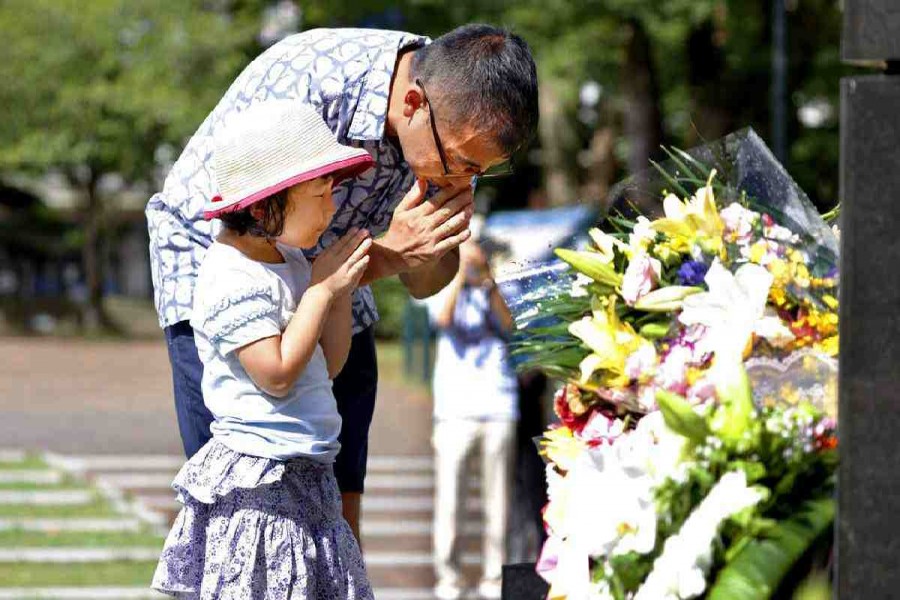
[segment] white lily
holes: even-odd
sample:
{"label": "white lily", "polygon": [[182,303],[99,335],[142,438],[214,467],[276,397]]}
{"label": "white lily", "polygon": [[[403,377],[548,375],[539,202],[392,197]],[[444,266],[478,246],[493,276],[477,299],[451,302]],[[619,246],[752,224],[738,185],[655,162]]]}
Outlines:
{"label": "white lily", "polygon": [[685,325],[703,325],[708,327],[703,339],[706,350],[714,352],[718,361],[741,363],[744,349],[756,329],[757,322],[763,318],[767,299],[773,278],[766,268],[753,264],[744,264],[733,275],[716,259],[704,278],[710,291],[688,296],[684,299],[679,319]]}
{"label": "white lily", "polygon": [[638,216],[631,233],[629,235],[629,240],[628,247],[630,250],[630,258],[637,254],[646,252],[650,244],[655,240],[657,233],[651,226],[651,222],[646,216]]}
{"label": "white lily", "polygon": [[662,554],[655,560],[653,569],[635,595],[633,600],[682,600],[699,596],[705,591],[707,573],[711,563],[712,545],[720,524],[733,515],[758,503],[763,497],[759,491],[747,485],[746,476],[742,471],[726,473],[717,483],[684,523],[678,533],[666,540]]}
{"label": "white lily", "polygon": [[643,554],[651,551],[655,543],[657,518],[652,488],[652,481],[646,472],[634,465],[627,469],[616,449],[617,444],[597,446],[586,452],[566,476],[567,482],[573,492],[567,499],[567,541],[587,556],[611,556],[633,551]]}
{"label": "white lily", "polygon": [[621,296],[629,306],[633,306],[656,287],[662,271],[662,266],[660,261],[643,253],[634,256],[630,261],[623,276],[621,291]]}
{"label": "white lily", "polygon": [[589,234],[596,247],[597,252],[601,255],[606,262],[611,262],[614,258],[614,251],[617,247],[623,253],[628,249],[626,245],[616,238],[604,232],[598,228],[593,228],[589,230]]}

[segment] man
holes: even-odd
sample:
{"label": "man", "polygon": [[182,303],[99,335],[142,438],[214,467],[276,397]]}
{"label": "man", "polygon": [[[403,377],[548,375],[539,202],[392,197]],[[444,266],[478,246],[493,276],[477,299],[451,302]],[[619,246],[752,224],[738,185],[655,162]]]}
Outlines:
{"label": "man", "polygon": [[514,326],[513,318],[493,278],[486,253],[473,237],[460,246],[460,269],[456,278],[440,293],[428,300],[429,314],[439,333],[433,379],[434,419],[433,443],[435,451],[436,491],[433,540],[436,580],[434,594],[438,600],[456,600],[463,597],[462,545],[470,471],[466,463],[473,453],[481,452],[481,492],[484,509],[483,570],[477,594],[487,600],[501,598],[501,569],[505,559],[505,540],[510,497],[510,474],[515,430],[518,417],[516,376],[509,361],[507,339]]}
{"label": "man", "polygon": [[[467,25],[434,40],[406,33],[363,29],[313,30],[286,38],[263,53],[242,72],[192,138],[166,179],[164,190],[151,198],[146,209],[156,305],[169,349],[179,426],[186,454],[191,456],[208,441],[211,415],[203,404],[200,388],[202,371],[189,323],[195,277],[204,251],[219,228],[201,219],[204,202],[215,194],[211,155],[213,133],[234,114],[253,104],[270,99],[293,99],[316,107],[341,143],[367,149],[375,160],[375,168],[334,188],[336,210],[331,225],[308,256],[313,257],[352,227],[366,228],[376,238],[364,284],[397,274],[414,297],[428,297],[445,286],[457,273],[459,244],[469,237],[468,223],[473,211],[471,179],[503,165],[532,136],[537,124],[537,85],[535,65],[523,39],[486,25]],[[377,375],[373,328],[377,315],[371,289],[362,286],[354,295],[354,338],[345,368],[333,384],[343,423],[335,471],[342,492],[344,515],[359,538],[359,512],[366,467],[368,431],[374,409]]]}

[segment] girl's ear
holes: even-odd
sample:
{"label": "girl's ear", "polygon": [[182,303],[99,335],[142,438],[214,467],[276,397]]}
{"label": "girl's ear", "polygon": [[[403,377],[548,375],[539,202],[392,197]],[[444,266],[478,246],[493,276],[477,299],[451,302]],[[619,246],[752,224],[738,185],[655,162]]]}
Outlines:
{"label": "girl's ear", "polygon": [[262,202],[258,202],[253,204],[249,207],[249,211],[252,217],[258,221],[262,220],[265,216],[265,210]]}

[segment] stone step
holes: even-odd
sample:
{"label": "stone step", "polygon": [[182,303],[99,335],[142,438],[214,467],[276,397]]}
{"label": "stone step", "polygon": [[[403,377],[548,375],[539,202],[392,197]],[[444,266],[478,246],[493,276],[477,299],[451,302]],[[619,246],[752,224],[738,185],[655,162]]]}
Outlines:
{"label": "stone step", "polygon": [[[77,548],[39,547],[24,547],[22,548],[0,548],[0,563],[87,563],[121,561],[153,561],[159,559],[160,548],[99,548],[95,547]],[[378,568],[430,567],[434,562],[430,551],[373,551],[364,553],[367,567]],[[479,554],[471,552],[462,554],[462,564],[467,565],[480,565],[481,558]]]}
{"label": "stone step", "polygon": [[[64,455],[49,453],[44,456],[48,464],[68,471],[79,472],[93,471],[98,472],[168,471],[174,474],[184,465],[185,457],[178,455]],[[367,468],[369,473],[395,472],[400,473],[427,473],[433,471],[433,456],[377,455],[368,457]],[[21,456],[23,461],[26,456],[22,453],[14,456]]]}
{"label": "stone step", "polygon": [[[361,532],[364,539],[382,538],[393,538],[402,536],[421,537],[431,537],[433,529],[433,523],[431,519],[406,519],[390,520],[368,519],[364,518],[361,523]],[[482,531],[482,525],[480,521],[469,520],[463,526],[463,535],[479,535]]]}
{"label": "stone step", "polygon": [[[399,567],[431,567],[433,564],[433,557],[431,552],[422,552],[410,551],[408,552],[365,552],[365,559],[366,565],[373,568],[386,567],[394,568]],[[461,561],[463,565],[481,565],[481,558],[480,554],[474,553],[463,553],[461,557]]]}
{"label": "stone step", "polygon": [[0,588],[0,600],[135,600],[159,600],[169,597],[151,589],[142,587],[54,587],[50,588]]}
{"label": "stone step", "polygon": [[0,548],[0,562],[11,563],[86,563],[121,561],[154,561],[158,559],[160,554],[160,548],[99,548],[95,547],[81,548],[32,547],[24,548]]}
{"label": "stone step", "polygon": [[[113,474],[89,475],[90,479],[100,486],[116,488],[131,492],[147,492],[155,490],[170,490],[174,474],[170,473],[115,473]],[[367,476],[365,484],[367,494],[385,492],[395,493],[420,492],[433,493],[435,485],[433,476],[426,474],[383,474],[375,473]],[[472,477],[469,482],[469,490],[474,491],[480,491],[480,479]]]}
{"label": "stone step", "polygon": [[[433,475],[412,475],[380,474],[367,475],[365,482],[365,486],[367,493],[371,491],[394,490],[427,490],[432,491],[435,487],[435,479]],[[470,490],[480,490],[481,486],[480,478],[476,477],[471,477],[468,482]]]}
{"label": "stone step", "polygon": [[[367,574],[374,588],[413,589],[432,589],[436,582],[432,558],[429,552],[427,556],[428,560],[414,565],[391,565],[385,566],[368,564],[370,552],[365,551],[364,556],[367,562]],[[482,573],[481,564],[465,564],[462,569],[464,579],[471,586],[475,586]],[[382,600],[381,596],[376,594],[376,600]]]}
{"label": "stone step", "polygon": [[0,463],[19,463],[24,462],[27,457],[27,453],[25,451],[17,449],[0,449]]}
{"label": "stone step", "polygon": [[[433,540],[431,536],[414,536],[380,537],[375,538],[363,536],[362,545],[366,554],[370,552],[420,552],[433,553]],[[460,552],[480,553],[482,549],[481,535],[468,535],[462,537],[459,541]]]}
{"label": "stone step", "polygon": [[408,456],[374,455],[367,458],[367,471],[371,473],[374,472],[431,472],[434,468],[434,460],[432,456],[428,455],[422,456]]}
{"label": "stone step", "polygon": [[58,471],[41,469],[37,470],[21,469],[23,470],[4,470],[0,471],[0,484],[15,484],[22,483],[46,485],[53,485],[61,483],[64,477],[63,473]]}
{"label": "stone step", "polygon": [[[398,514],[408,518],[427,518],[434,513],[434,500],[432,495],[416,496],[389,496],[365,493],[362,500],[363,521],[373,519],[377,520],[385,516],[396,517]],[[181,508],[181,504],[177,502],[173,493],[135,495],[134,502],[144,507],[150,511],[154,511],[172,520]],[[481,511],[482,504],[480,496],[469,496],[466,509],[470,512],[477,512]]]}
{"label": "stone step", "polygon": [[[394,496],[372,495],[365,493],[362,500],[362,508],[364,516],[374,513],[401,513],[405,512],[422,513],[433,513],[434,507],[434,498],[430,496]],[[482,505],[480,496],[470,495],[465,506],[468,511],[480,511]]]}
{"label": "stone step", "polygon": [[90,476],[91,480],[100,486],[117,488],[126,490],[135,489],[171,489],[171,484],[175,474],[166,472],[167,473],[121,473]]}
{"label": "stone step", "polygon": [[88,504],[94,501],[96,497],[96,492],[92,490],[53,490],[43,491],[21,490],[0,490],[0,504],[19,504],[51,506],[76,505]]}
{"label": "stone step", "polygon": [[[157,600],[169,597],[153,590],[141,587],[54,587],[52,588],[0,588],[0,600]],[[433,589],[429,588],[375,588],[375,597],[379,600],[434,600]],[[466,598],[476,598],[472,594]]]}
{"label": "stone step", "polygon": [[143,526],[142,522],[135,518],[98,519],[86,518],[56,519],[29,518],[22,519],[0,519],[0,531],[19,530],[33,532],[59,532],[63,531],[74,532],[135,532],[140,530]]}
{"label": "stone step", "polygon": [[92,471],[107,472],[170,471],[175,474],[185,462],[185,457],[176,455],[79,455],[75,456],[47,453],[44,458],[49,465],[71,472],[83,472]]}

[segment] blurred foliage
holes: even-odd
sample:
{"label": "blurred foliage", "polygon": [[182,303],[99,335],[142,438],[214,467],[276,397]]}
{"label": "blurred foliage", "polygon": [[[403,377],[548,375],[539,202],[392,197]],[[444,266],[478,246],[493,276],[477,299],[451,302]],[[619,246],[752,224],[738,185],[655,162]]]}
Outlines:
{"label": "blurred foliage", "polygon": [[[88,167],[144,180],[152,173],[156,148],[165,143],[180,147],[216,102],[238,71],[262,50],[256,39],[264,9],[273,3],[261,0],[201,0],[133,2],[126,0],[7,0],[0,8],[0,35],[4,41],[5,60],[0,63],[0,100],[11,109],[0,123],[0,168]],[[577,178],[584,178],[577,160],[597,125],[616,125],[629,99],[623,88],[636,66],[627,62],[625,48],[637,25],[648,35],[649,60],[658,82],[664,141],[682,146],[750,124],[764,136],[768,135],[771,3],[754,0],[460,0],[449,4],[440,0],[367,0],[301,1],[302,27],[365,26],[404,29],[435,36],[465,22],[486,21],[510,27],[528,40],[537,60],[543,90],[550,90],[571,130],[564,149]],[[836,200],[838,78],[844,71],[839,59],[840,13],[838,0],[795,0],[788,2],[791,109],[791,169],[811,195],[825,206]],[[834,112],[821,128],[805,129],[796,118],[798,108],[815,99],[825,100]],[[580,111],[579,92],[586,81],[601,84],[597,114],[586,118]],[[617,156],[622,161],[632,140],[618,136]]]}
{"label": "blurred foliage", "polygon": [[[518,177],[484,184],[482,190],[492,209],[523,208],[535,194],[545,203],[601,202],[610,183],[650,157],[662,143],[685,148],[748,125],[770,139],[771,32],[772,0],[401,0],[299,0],[302,29],[327,26],[373,27],[413,31],[434,37],[467,22],[488,22],[507,27],[525,37],[534,52],[540,77],[542,125],[533,151],[516,157]],[[0,122],[0,174],[60,172],[84,198],[81,239],[92,304],[99,303],[100,239],[107,234],[108,205],[97,183],[107,174],[153,185],[160,165],[177,154],[243,67],[262,51],[259,35],[266,12],[277,0],[6,0],[0,4],[0,35],[4,50],[0,68],[0,103],[7,108]],[[822,209],[837,203],[839,77],[850,70],[840,64],[840,0],[784,0],[788,9],[789,171]],[[811,107],[818,115],[812,127],[797,115]]]}
{"label": "blurred foliage", "polygon": [[372,286],[380,319],[376,325],[375,334],[379,339],[392,340],[400,339],[403,334],[405,315],[410,296],[398,278],[390,278],[376,281]]}
{"label": "blurred foliage", "polygon": [[145,180],[152,175],[156,150],[165,142],[181,146],[186,136],[198,126],[228,84],[247,62],[247,43],[256,34],[255,18],[242,21],[226,13],[204,10],[200,2],[133,2],[126,0],[6,0],[0,9],[0,39],[4,40],[4,60],[0,62],[0,103],[11,108],[0,122],[0,169],[61,169],[74,181],[86,180],[96,174],[117,173],[130,180]]}

